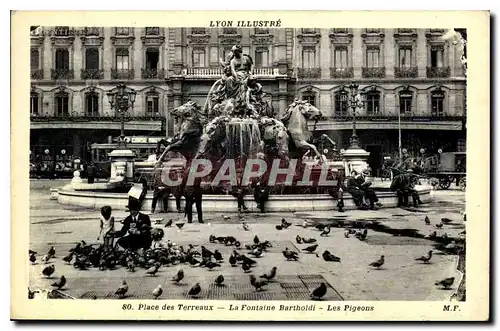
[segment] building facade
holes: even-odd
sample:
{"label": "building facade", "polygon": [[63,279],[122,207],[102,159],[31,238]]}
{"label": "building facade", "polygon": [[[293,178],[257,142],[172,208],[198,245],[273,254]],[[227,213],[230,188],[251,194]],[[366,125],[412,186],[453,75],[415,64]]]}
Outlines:
{"label": "building facade", "polygon": [[416,154],[422,147],[427,150],[462,151],[465,147],[465,93],[466,81],[460,60],[461,49],[443,38],[444,29],[355,29],[342,28],[320,29],[257,28],[169,28],[155,27],[137,28],[127,27],[105,28],[41,27],[31,31],[31,149],[37,154],[49,149],[51,154],[58,154],[60,149],[84,158],[89,158],[88,147],[92,143],[105,142],[119,135],[120,117],[111,109],[106,94],[121,81],[137,92],[136,102],[127,115],[125,127],[126,135],[173,135],[175,126],[167,111],[191,99],[202,105],[211,86],[222,74],[220,62],[235,44],[241,44],[244,52],[252,57],[255,65],[254,73],[262,84],[277,114],[281,114],[296,97],[307,100],[323,112],[324,119],[316,124],[316,134],[328,134],[340,148],[346,148],[352,131],[352,112],[348,103],[348,86],[352,80],[359,84],[365,106],[357,110],[357,129],[363,147],[371,153],[370,164],[374,170],[380,168],[383,156],[397,152],[399,128],[401,130],[403,147]]}

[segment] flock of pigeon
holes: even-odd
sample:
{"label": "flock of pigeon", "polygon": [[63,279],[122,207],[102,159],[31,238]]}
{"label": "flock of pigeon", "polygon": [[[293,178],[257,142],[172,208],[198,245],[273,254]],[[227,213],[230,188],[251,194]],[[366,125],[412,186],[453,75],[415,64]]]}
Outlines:
{"label": "flock of pigeon", "polygon": [[[89,245],[83,240],[69,250],[68,254],[61,259],[67,264],[72,264],[75,269],[84,270],[92,267],[101,270],[112,270],[122,266],[130,272],[136,272],[136,268],[145,269],[145,276],[155,276],[162,266],[189,265],[193,267],[204,267],[211,271],[221,267],[224,259],[218,248],[211,251],[201,244],[200,251],[192,244],[185,248],[168,241],[166,247],[137,251],[125,250],[121,251],[115,250],[106,251],[102,245]],[[250,273],[252,268],[258,263],[255,259],[259,258],[273,245],[268,240],[262,241],[255,235],[252,243],[243,245],[248,252],[244,254],[237,251],[241,249],[241,242],[232,236],[218,236],[210,235],[209,242],[213,244],[220,244],[234,247],[227,261],[232,268],[240,266],[244,273]],[[256,291],[261,291],[276,278],[277,269],[275,265],[269,272],[256,277],[252,274],[249,275],[249,281]],[[47,253],[41,257],[41,263],[50,265],[43,268],[42,273],[45,278],[51,278],[55,271],[55,266],[49,262],[55,257],[55,250],[52,246]],[[320,257],[316,251],[319,247],[315,238],[307,238],[297,235],[295,239],[298,244],[308,244],[301,251],[308,254],[315,254]],[[355,237],[362,242],[368,238],[368,229],[359,230],[352,228],[346,228],[344,234],[345,238]],[[321,300],[327,293],[326,283],[322,283],[310,293],[310,299]],[[299,261],[299,253],[286,247],[282,253],[286,261]],[[321,255],[324,261],[341,263],[341,258],[325,249]],[[120,298],[125,298],[129,290],[126,280],[116,289],[115,294]],[[55,290],[61,290],[67,284],[67,280],[64,275],[50,285]],[[196,283],[187,293],[189,297],[197,298],[202,290],[200,283]],[[316,224],[316,229],[321,231],[320,236],[324,237],[330,234],[331,226],[323,224]],[[455,278],[450,277],[434,283],[446,289],[453,285]],[[173,284],[180,284],[184,278],[184,271],[181,267],[171,280]],[[369,267],[379,269],[385,264],[385,256],[381,255],[379,259],[369,264]],[[434,251],[430,250],[427,255],[415,258],[416,262],[430,263]],[[153,299],[158,299],[163,293],[163,286],[159,285],[151,292]],[[289,228],[292,224],[283,218],[281,223],[275,226],[278,231]],[[214,280],[214,286],[224,286],[224,276],[220,273]],[[29,261],[34,265],[37,260],[37,252],[29,250]],[[451,223],[451,220],[443,218],[441,223],[435,227],[442,228],[444,224]],[[243,230],[250,231],[248,224],[242,219]],[[28,290],[28,296],[31,300],[37,291]],[[426,215],[425,224],[430,226],[430,220]],[[307,227],[305,222],[302,226]]]}

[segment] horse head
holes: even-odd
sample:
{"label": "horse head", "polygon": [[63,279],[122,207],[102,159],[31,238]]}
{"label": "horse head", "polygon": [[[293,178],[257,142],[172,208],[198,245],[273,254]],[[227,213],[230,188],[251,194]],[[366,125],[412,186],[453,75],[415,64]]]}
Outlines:
{"label": "horse head", "polygon": [[175,108],[171,111],[172,116],[176,118],[181,120],[181,121],[185,119],[198,119],[200,114],[201,109],[199,105],[194,101],[189,101]]}
{"label": "horse head", "polygon": [[302,115],[306,117],[308,119],[315,120],[319,120],[322,116],[322,115],[321,111],[314,106],[310,104],[310,103],[306,101],[303,101],[297,105],[298,111],[300,111]]}

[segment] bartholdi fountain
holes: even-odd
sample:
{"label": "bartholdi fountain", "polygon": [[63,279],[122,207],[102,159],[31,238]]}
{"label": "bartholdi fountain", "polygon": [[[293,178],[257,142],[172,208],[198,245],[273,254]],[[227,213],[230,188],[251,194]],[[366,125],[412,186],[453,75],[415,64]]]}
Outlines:
{"label": "bartholdi fountain", "polygon": [[[128,202],[128,190],[133,184],[133,174],[138,172],[147,177],[150,185],[172,179],[172,175],[181,173],[184,178],[189,175],[191,166],[198,167],[200,159],[210,163],[211,167],[202,179],[203,207],[204,211],[231,212],[237,210],[237,201],[229,192],[235,188],[246,188],[257,181],[268,185],[271,193],[266,204],[266,211],[291,211],[336,210],[337,202],[334,198],[339,187],[338,182],[344,180],[344,167],[350,167],[350,159],[346,155],[341,163],[327,160],[310,141],[312,134],[308,128],[308,121],[318,121],[322,116],[321,111],[307,102],[295,99],[280,119],[276,118],[271,104],[261,86],[252,75],[253,63],[250,57],[242,53],[240,46],[234,46],[225,61],[220,61],[224,69],[222,77],[213,84],[202,107],[192,100],[172,110],[170,115],[179,122],[179,130],[173,138],[163,141],[164,149],[158,144],[158,158],[156,162],[134,162],[133,156],[112,158],[112,174],[108,183],[84,184],[76,173],[71,183],[55,192],[59,203],[94,208],[109,205],[116,209],[125,208]],[[397,197],[386,186],[382,187],[373,186],[385,208],[397,205]],[[257,164],[265,164],[265,169],[252,181],[242,175],[248,167],[253,171],[263,170],[253,167]],[[288,178],[286,172],[273,177],[273,164],[282,169],[294,165],[295,172]],[[424,202],[430,199],[430,187],[416,186]],[[250,211],[258,210],[252,194],[247,194],[244,199]],[[143,204],[143,210],[150,210],[152,195],[151,186]],[[344,194],[345,209],[356,208],[349,194]],[[233,176],[221,181],[221,169],[226,167]],[[182,154],[182,159],[168,159],[169,151]],[[174,201],[169,201],[169,210],[174,210]],[[360,162],[358,157],[354,161],[358,170]],[[307,174],[308,184],[304,185],[304,174]],[[321,184],[325,179],[330,181],[328,185]],[[304,157],[311,152],[313,157]]]}

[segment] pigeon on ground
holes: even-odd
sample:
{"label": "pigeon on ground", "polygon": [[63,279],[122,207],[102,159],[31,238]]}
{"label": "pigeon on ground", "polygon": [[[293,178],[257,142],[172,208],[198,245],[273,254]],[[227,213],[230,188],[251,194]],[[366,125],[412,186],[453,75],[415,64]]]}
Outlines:
{"label": "pigeon on ground", "polygon": [[251,266],[245,263],[244,264],[243,262],[242,267],[243,270],[246,274],[249,270],[250,272]]}
{"label": "pigeon on ground", "polygon": [[253,240],[254,244],[259,244],[260,241],[257,235],[255,235]]}
{"label": "pigeon on ground", "polygon": [[173,277],[172,280],[173,281],[177,283],[179,283],[184,277],[184,273],[182,269],[181,269],[177,272],[176,276]]}
{"label": "pigeon on ground", "polygon": [[230,255],[229,262],[232,267],[236,266],[236,264],[237,262],[235,257],[233,256],[235,255]]}
{"label": "pigeon on ground", "polygon": [[135,272],[135,263],[133,259],[129,259],[131,260],[127,261],[127,268],[129,272]]}
{"label": "pigeon on ground", "polygon": [[171,227],[173,222],[173,219],[169,219],[164,226],[165,227]]}
{"label": "pigeon on ground", "polygon": [[328,262],[341,262],[341,261],[340,257],[338,257],[333,254],[327,250],[325,250],[322,255],[323,259]]}
{"label": "pigeon on ground", "polygon": [[310,297],[314,300],[321,300],[321,298],[325,296],[327,291],[327,287],[325,283],[323,282],[315,289],[311,292]]}
{"label": "pigeon on ground", "polygon": [[163,286],[159,285],[152,291],[153,296],[155,300],[159,298],[162,295],[163,291],[162,287]]}
{"label": "pigeon on ground", "polygon": [[42,270],[42,274],[48,278],[50,278],[50,277],[55,271],[55,267],[52,263],[52,265],[46,267]]}
{"label": "pigeon on ground", "polygon": [[439,223],[441,224],[435,224],[435,227],[438,228],[442,228],[443,227],[443,223]]}
{"label": "pigeon on ground", "polygon": [[277,268],[275,265],[270,271],[269,273],[261,275],[260,278],[263,278],[267,280],[267,281],[271,281],[274,277],[275,278],[277,272]]}
{"label": "pigeon on ground", "polygon": [[257,258],[261,257],[262,256],[262,252],[263,252],[261,248],[258,247],[256,248],[250,252],[247,254],[249,254]]}
{"label": "pigeon on ground", "polygon": [[244,220],[242,223],[243,228],[245,231],[249,231],[250,229],[248,225]]}
{"label": "pigeon on ground", "polygon": [[349,238],[350,237],[350,233],[349,230],[346,229],[344,232],[344,236],[345,238]]}
{"label": "pigeon on ground", "polygon": [[453,277],[449,277],[451,278],[447,278],[440,281],[438,281],[434,284],[437,286],[441,286],[446,289],[447,289],[453,285],[455,278]]}
{"label": "pigeon on ground", "polygon": [[277,225],[274,227],[278,230],[282,230],[283,228],[283,226],[281,225]]}
{"label": "pigeon on ground", "polygon": [[297,261],[298,259],[298,253],[289,250],[287,246],[283,252],[282,250],[283,255],[286,259],[288,261],[292,260]]}
{"label": "pigeon on ground", "polygon": [[63,257],[63,261],[67,263],[68,264],[70,264],[73,258],[73,254],[71,251],[67,256]]}
{"label": "pigeon on ground", "polygon": [[360,235],[356,235],[357,238],[361,241],[362,241],[366,240],[367,236],[367,231],[369,230],[365,229],[363,231],[358,234]]}
{"label": "pigeon on ground", "polygon": [[302,238],[298,235],[297,234],[296,239],[297,244],[301,244],[302,242]]}
{"label": "pigeon on ground", "polygon": [[330,234],[331,228],[328,226],[326,226],[323,230],[321,234],[319,235],[322,236],[328,236],[329,232]]}
{"label": "pigeon on ground", "polygon": [[214,255],[214,253],[209,250],[204,246],[201,246],[201,256],[205,258],[212,258],[210,257]]}
{"label": "pigeon on ground", "polygon": [[181,222],[180,223],[176,223],[176,225],[180,231],[182,229],[185,223]]}
{"label": "pigeon on ground", "polygon": [[51,257],[54,257],[56,252],[53,246],[49,249],[49,250],[47,254],[48,255]]}
{"label": "pigeon on ground", "polygon": [[317,249],[318,245],[319,244],[314,244],[316,245],[309,246],[305,248],[302,249],[302,251],[306,251],[307,252],[312,253]]}
{"label": "pigeon on ground", "polygon": [[35,264],[36,260],[36,254],[32,254],[34,253],[30,254],[30,255],[29,259],[32,264]]}
{"label": "pigeon on ground", "polygon": [[230,218],[230,216],[222,215],[222,218],[225,220],[229,220]]}
{"label": "pigeon on ground", "polygon": [[222,286],[224,281],[224,277],[222,274],[218,276],[217,277],[215,280],[215,284],[218,286]]}
{"label": "pigeon on ground", "polygon": [[60,279],[57,281],[51,284],[52,287],[57,287],[58,291],[59,290],[62,288],[63,288],[67,281],[64,275],[62,275]]}
{"label": "pigeon on ground", "polygon": [[123,284],[115,291],[116,296],[117,295],[121,298],[123,298],[127,292],[129,288],[128,289],[128,285],[125,280],[121,283]]}
{"label": "pigeon on ground", "polygon": [[205,265],[206,265],[206,266],[210,271],[216,267],[221,267],[221,264],[215,262],[209,261],[207,261]]}
{"label": "pigeon on ground", "polygon": [[258,263],[254,260],[244,255],[241,255],[242,261],[242,262],[251,266],[255,265],[256,264]]}
{"label": "pigeon on ground", "polygon": [[306,244],[315,243],[317,240],[314,238],[306,238],[302,237],[302,242]]}
{"label": "pigeon on ground", "polygon": [[418,258],[415,259],[415,261],[421,261],[425,263],[429,263],[430,259],[431,260],[433,252],[431,249],[430,251],[429,251],[427,256],[422,256]]}
{"label": "pigeon on ground", "polygon": [[382,255],[379,260],[375,261],[369,264],[371,265],[368,265],[374,267],[378,269],[385,263],[385,257],[386,256]]}
{"label": "pigeon on ground", "polygon": [[426,216],[424,220],[426,225],[430,225],[431,223],[431,222],[428,216]]}
{"label": "pigeon on ground", "polygon": [[197,283],[189,290],[188,295],[192,297],[196,297],[201,292],[201,288],[199,283]]}
{"label": "pigeon on ground", "polygon": [[255,276],[254,275],[250,275],[250,281],[251,285],[255,287],[256,291],[258,291],[262,290],[264,286],[268,285],[268,281],[266,280],[257,280]]}
{"label": "pigeon on ground", "polygon": [[214,257],[217,262],[219,262],[223,261],[223,259],[222,255],[219,250],[216,249],[214,252]]}
{"label": "pigeon on ground", "polygon": [[290,222],[286,221],[285,217],[284,219],[283,217],[281,221],[281,226],[285,229],[286,229],[292,225]]}
{"label": "pigeon on ground", "polygon": [[318,224],[314,227],[320,231],[323,231],[324,229],[327,225],[323,224]]}
{"label": "pigeon on ground", "polygon": [[459,233],[461,235],[466,235],[466,231],[465,230]]}
{"label": "pigeon on ground", "polygon": [[158,271],[160,267],[160,264],[161,263],[157,262],[153,265],[155,266],[150,267],[147,271],[146,269],[146,274],[151,276],[155,276]]}
{"label": "pigeon on ground", "polygon": [[448,224],[453,222],[454,221],[448,218],[441,218],[441,223]]}
{"label": "pigeon on ground", "polygon": [[43,255],[41,259],[41,260],[44,264],[48,263],[51,257],[50,255],[46,254],[47,255]]}

